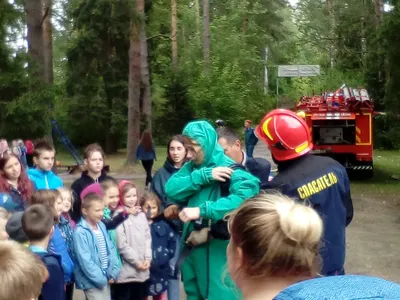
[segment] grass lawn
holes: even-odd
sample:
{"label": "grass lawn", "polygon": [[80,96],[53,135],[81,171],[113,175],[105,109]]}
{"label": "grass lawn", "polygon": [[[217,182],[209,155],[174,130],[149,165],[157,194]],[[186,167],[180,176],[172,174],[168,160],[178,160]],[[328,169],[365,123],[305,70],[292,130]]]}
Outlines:
{"label": "grass lawn", "polygon": [[[400,203],[400,181],[392,178],[392,175],[396,175],[400,176],[400,151],[384,151],[376,150],[374,153],[374,177],[368,180],[355,180],[351,182],[352,193],[358,195],[371,195],[388,197],[388,196],[392,197],[394,201]],[[110,173],[127,174],[141,174],[145,173],[140,163],[133,166],[126,166],[126,149],[120,150],[115,154],[106,157],[106,164],[110,165]],[[153,171],[159,169],[164,163],[167,154],[166,147],[156,147],[157,159],[154,164]],[[73,165],[75,163],[69,153],[61,152],[57,154],[56,159],[61,162],[62,165]]]}
{"label": "grass lawn", "polygon": [[398,202],[400,199],[400,181],[392,178],[393,175],[400,176],[400,151],[384,151],[376,150],[374,153],[374,177],[368,180],[359,180],[351,182],[352,193],[368,196],[368,195],[383,196],[390,196]]}
{"label": "grass lawn", "polygon": [[[132,166],[125,166],[126,160],[126,149],[120,149],[117,153],[110,155],[106,156],[105,164],[110,166],[110,173],[128,174],[132,174],[144,173],[144,171],[140,161],[136,165]],[[153,170],[156,170],[163,166],[167,155],[166,147],[157,147],[156,150],[157,159],[154,163]],[[76,164],[72,157],[69,153],[63,152],[59,152],[56,156],[56,160],[60,162],[62,166],[63,165],[74,165]]]}

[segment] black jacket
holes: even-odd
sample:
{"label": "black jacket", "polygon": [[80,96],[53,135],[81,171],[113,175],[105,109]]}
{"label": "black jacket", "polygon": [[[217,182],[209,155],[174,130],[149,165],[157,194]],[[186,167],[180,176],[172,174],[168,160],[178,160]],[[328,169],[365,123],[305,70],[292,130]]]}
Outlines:
{"label": "black jacket", "polygon": [[271,165],[269,161],[263,158],[251,158],[247,157],[246,160],[245,167],[249,172],[260,180],[260,186],[262,186],[268,183],[270,173],[271,169]]}
{"label": "black jacket", "polygon": [[72,184],[71,188],[73,192],[74,200],[73,207],[73,211],[71,211],[71,218],[77,223],[78,223],[81,217],[81,200],[80,195],[83,190],[84,189],[88,186],[94,183],[100,183],[108,179],[113,179],[113,178],[109,176],[103,171],[102,172],[100,177],[95,180],[91,177],[88,175],[88,171],[84,171],[79,179],[78,179]]}
{"label": "black jacket", "polygon": [[155,193],[159,198],[162,202],[164,208],[168,206],[169,202],[166,195],[165,190],[165,185],[172,175],[178,171],[179,171],[179,169],[174,167],[173,162],[168,158],[167,158],[162,168],[158,169],[154,175],[152,181],[150,190]]}
{"label": "black jacket", "polygon": [[[168,158],[167,158],[162,168],[158,169],[154,175],[152,181],[150,190],[156,194],[162,202],[163,206],[163,210],[171,204],[166,195],[165,190],[165,186],[167,182],[173,174],[180,170],[174,167],[173,162]],[[169,224],[176,232],[181,233],[183,226],[181,221],[177,220],[166,220]]]}

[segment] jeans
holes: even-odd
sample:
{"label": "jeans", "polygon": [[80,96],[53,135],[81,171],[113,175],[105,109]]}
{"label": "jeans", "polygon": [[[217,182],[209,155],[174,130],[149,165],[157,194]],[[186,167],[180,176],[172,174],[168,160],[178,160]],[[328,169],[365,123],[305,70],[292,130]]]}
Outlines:
{"label": "jeans", "polygon": [[89,289],[84,291],[86,298],[86,300],[111,300],[110,287],[108,283],[106,286],[101,289],[95,288]]}
{"label": "jeans", "polygon": [[169,263],[171,267],[172,272],[174,275],[174,277],[170,279],[168,285],[168,300],[179,300],[180,298],[180,280],[177,278],[175,278],[175,275],[177,276],[179,270],[175,270],[176,264],[179,258],[180,254],[180,247],[181,239],[180,237],[177,233],[175,236],[176,242],[176,246],[175,253],[174,257],[170,259]]}
{"label": "jeans", "polygon": [[255,146],[256,145],[247,145],[246,143],[246,153],[249,158],[253,158],[253,154]]}

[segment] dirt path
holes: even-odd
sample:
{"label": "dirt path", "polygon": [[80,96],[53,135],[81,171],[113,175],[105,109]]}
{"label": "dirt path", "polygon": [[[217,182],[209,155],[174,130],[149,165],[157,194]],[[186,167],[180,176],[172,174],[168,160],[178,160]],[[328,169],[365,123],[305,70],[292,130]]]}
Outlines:
{"label": "dirt path", "polygon": [[385,198],[362,197],[353,196],[355,212],[353,221],[349,226],[347,230],[347,246],[346,269],[346,273],[372,275],[380,277],[400,283],[400,258],[399,254],[400,244],[400,207],[394,205],[391,199]]}

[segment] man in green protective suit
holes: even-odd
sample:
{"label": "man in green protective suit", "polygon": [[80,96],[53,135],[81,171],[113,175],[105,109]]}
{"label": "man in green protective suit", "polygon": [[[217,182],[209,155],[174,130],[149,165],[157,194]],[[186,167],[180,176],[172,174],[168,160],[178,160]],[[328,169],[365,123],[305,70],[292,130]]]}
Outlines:
{"label": "man in green protective suit", "polygon": [[[259,180],[243,169],[229,168],[236,163],[226,155],[217,141],[217,133],[210,123],[203,121],[195,121],[186,125],[183,131],[186,140],[185,145],[188,150],[188,157],[191,161],[187,163],[176,173],[170,178],[165,187],[168,198],[173,204],[166,209],[164,215],[169,218],[179,217],[185,224],[183,232],[183,241],[191,239],[192,235],[204,231],[195,226],[201,222],[203,229],[209,230],[211,224],[223,219],[226,214],[239,207],[241,203],[259,193]],[[184,286],[188,300],[197,300],[206,299],[213,300],[236,299],[240,294],[235,288],[227,273],[226,268],[227,259],[226,250],[229,239],[207,238],[204,243],[196,245],[184,260],[181,269]],[[221,197],[220,183],[230,179],[229,196]],[[180,213],[178,207],[184,207]]]}

